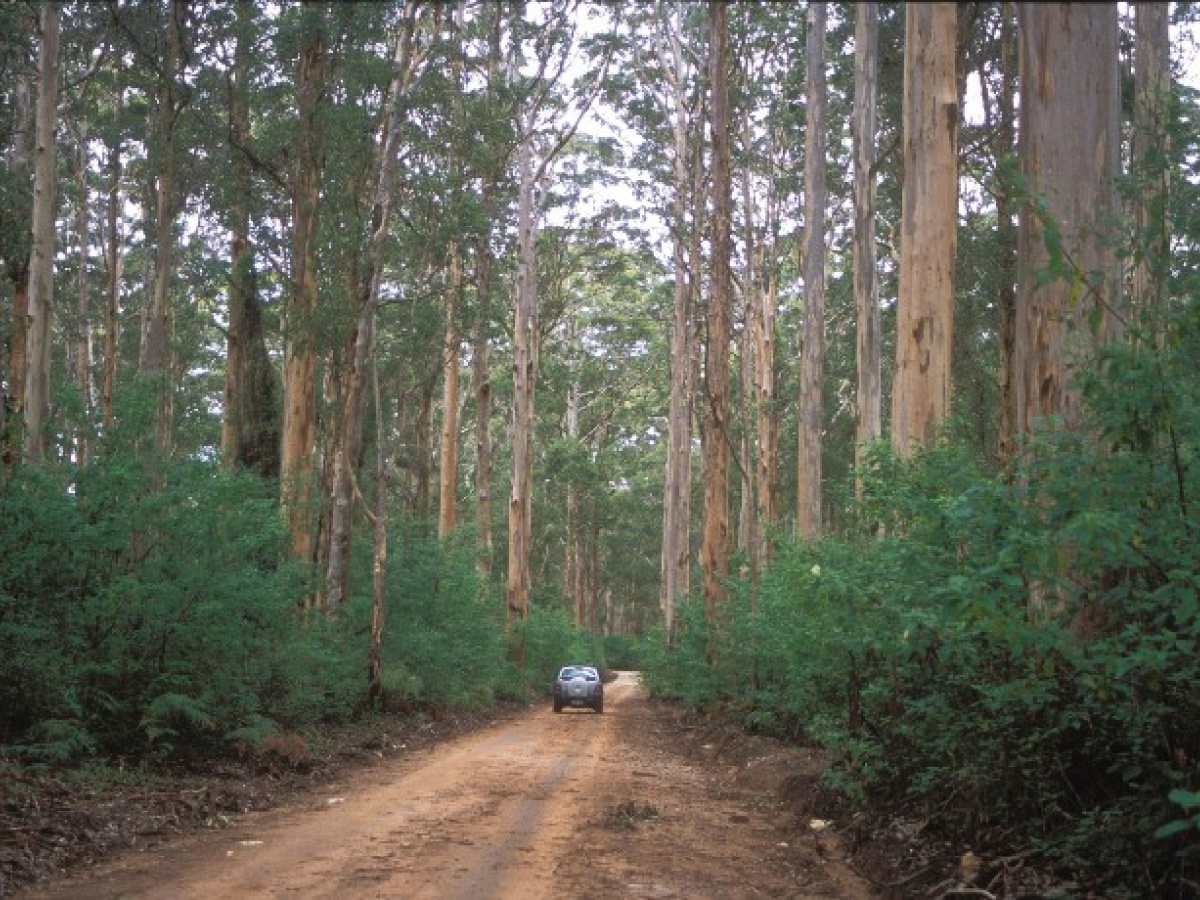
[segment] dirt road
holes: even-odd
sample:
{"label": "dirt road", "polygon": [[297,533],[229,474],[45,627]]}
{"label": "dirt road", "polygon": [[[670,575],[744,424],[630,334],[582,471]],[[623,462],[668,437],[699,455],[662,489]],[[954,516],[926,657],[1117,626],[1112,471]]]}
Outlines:
{"label": "dirt road", "polygon": [[247,815],[225,829],[175,841],[154,851],[130,855],[27,896],[41,898],[438,898],[512,898],[518,900],[580,896],[631,898],[872,897],[871,891],[844,866],[834,837],[786,817],[771,789],[789,765],[785,749],[734,765],[720,764],[715,747],[697,744],[654,709],[632,674],[624,673],[608,687],[605,715],[574,709],[555,716],[547,704],[502,725],[369,769],[332,793],[286,809]]}

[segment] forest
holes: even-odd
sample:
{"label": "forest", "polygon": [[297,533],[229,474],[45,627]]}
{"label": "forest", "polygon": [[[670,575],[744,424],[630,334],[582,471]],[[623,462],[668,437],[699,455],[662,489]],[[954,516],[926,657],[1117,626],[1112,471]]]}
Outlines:
{"label": "forest", "polygon": [[830,802],[910,821],[934,844],[1039,865],[1068,896],[1200,897],[1200,115],[1195,6],[1187,3],[447,2],[220,2],[216,0],[18,1],[0,6],[0,774],[220,757],[322,724],[543,697],[564,661],[638,670],[655,696],[829,753]]}

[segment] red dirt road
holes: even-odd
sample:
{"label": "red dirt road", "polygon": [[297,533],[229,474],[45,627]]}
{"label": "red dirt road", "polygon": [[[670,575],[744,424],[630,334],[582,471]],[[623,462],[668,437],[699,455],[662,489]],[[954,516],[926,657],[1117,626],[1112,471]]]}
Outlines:
{"label": "red dirt road", "polygon": [[333,793],[280,810],[246,815],[228,828],[181,839],[149,852],[131,854],[24,896],[31,898],[431,898],[491,898],[532,900],[578,896],[614,898],[870,898],[869,888],[844,865],[835,837],[789,820],[772,789],[798,757],[782,747],[744,764],[725,766],[659,716],[631,673],[623,673],[607,690],[605,715],[572,709],[556,716],[547,705],[484,731],[362,771]]}

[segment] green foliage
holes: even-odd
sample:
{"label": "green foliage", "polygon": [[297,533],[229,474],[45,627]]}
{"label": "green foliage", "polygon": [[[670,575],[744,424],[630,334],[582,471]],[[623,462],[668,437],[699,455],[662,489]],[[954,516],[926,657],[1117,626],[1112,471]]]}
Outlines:
{"label": "green foliage", "polygon": [[571,618],[565,611],[549,606],[534,606],[524,622],[514,624],[509,636],[510,642],[522,644],[524,649],[524,674],[528,689],[538,693],[550,694],[559,667],[572,663],[606,666],[602,640],[575,626]]}
{"label": "green foliage", "polygon": [[24,469],[0,485],[0,539],[8,549],[0,565],[0,743],[24,746],[29,754],[53,762],[88,753],[131,755],[214,741],[264,714],[291,723],[348,716],[362,690],[360,669],[347,669],[346,631],[326,622],[308,622],[296,605],[304,587],[295,570],[279,564],[282,532],[269,485],[250,476],[221,474],[195,463],[157,464],[152,475],[135,456],[118,456],[69,475],[49,469]]}
{"label": "green foliage", "polygon": [[1111,896],[1185,895],[1197,872],[1197,785],[1200,781],[1200,653],[1200,520],[1197,516],[1200,387],[1190,375],[1200,357],[1200,316],[1193,307],[1174,321],[1169,350],[1112,347],[1082,383],[1092,411],[1086,432],[1048,434],[1027,446],[1008,477],[987,474],[958,443],[944,443],[911,460],[898,459],[882,444],[870,455],[856,527],[818,543],[785,542],[752,601],[748,585],[736,581],[719,629],[709,629],[697,604],[685,606],[675,647],[650,657],[646,682],[652,689],[694,705],[725,707],[749,725],[822,743],[839,759],[832,781],[855,800],[896,807],[929,822],[928,833],[988,851],[988,836],[1004,835],[1008,846],[1034,847],[1073,878],[1102,886]]}
{"label": "green foliage", "polygon": [[474,569],[473,547],[439,543],[436,539],[412,538],[403,542],[402,558],[390,565],[383,681],[388,704],[426,706],[487,705],[499,697],[512,695],[515,674],[507,661],[503,639],[501,602],[489,594]]}

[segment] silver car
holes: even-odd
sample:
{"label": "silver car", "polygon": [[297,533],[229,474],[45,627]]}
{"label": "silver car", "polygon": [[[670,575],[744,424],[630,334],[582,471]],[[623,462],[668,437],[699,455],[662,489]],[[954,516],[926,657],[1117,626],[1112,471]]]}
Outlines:
{"label": "silver car", "polygon": [[566,706],[591,708],[597,713],[603,713],[604,691],[602,679],[599,671],[596,667],[584,665],[569,665],[561,668],[554,683],[553,706],[555,713],[561,713]]}

